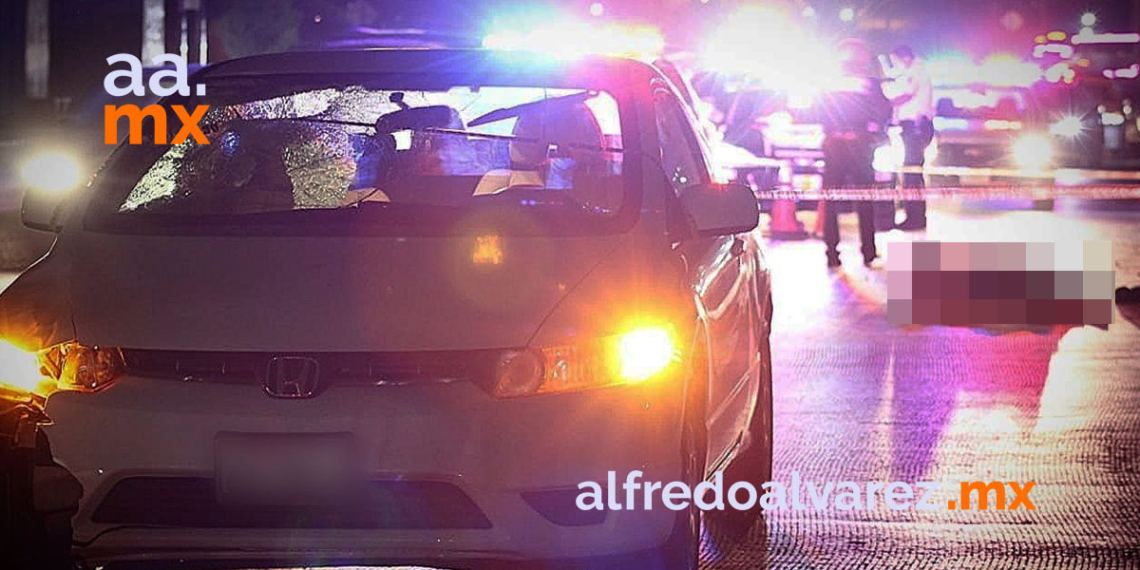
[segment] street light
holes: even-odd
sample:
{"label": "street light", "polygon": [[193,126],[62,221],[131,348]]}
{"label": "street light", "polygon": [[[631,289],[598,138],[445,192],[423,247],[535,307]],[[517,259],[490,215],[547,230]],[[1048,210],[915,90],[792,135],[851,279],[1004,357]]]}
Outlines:
{"label": "street light", "polygon": [[1081,15],[1080,21],[1083,26],[1090,27],[1095,25],[1097,21],[1097,17],[1095,13],[1087,12]]}
{"label": "street light", "polygon": [[593,2],[589,7],[589,12],[592,16],[596,17],[600,17],[604,15],[605,11],[605,6],[600,2]]}
{"label": "street light", "polygon": [[839,19],[845,22],[849,22],[853,21],[855,16],[855,12],[853,8],[849,7],[843,7],[839,12]]}
{"label": "street light", "polygon": [[810,6],[806,6],[802,12],[802,16],[809,19],[815,17],[817,13],[814,7]]}

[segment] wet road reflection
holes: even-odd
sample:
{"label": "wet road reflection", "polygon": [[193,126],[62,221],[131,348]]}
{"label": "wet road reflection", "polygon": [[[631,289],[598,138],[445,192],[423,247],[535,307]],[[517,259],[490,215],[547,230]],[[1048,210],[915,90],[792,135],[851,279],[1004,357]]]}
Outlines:
{"label": "wet road reflection", "polygon": [[[766,528],[755,527],[749,542],[705,565],[709,568],[1126,568],[1140,568],[1140,511],[1140,329],[1119,313],[1110,327],[896,327],[885,322],[886,271],[857,265],[857,244],[848,242],[844,268],[828,271],[820,242],[771,243],[769,259],[775,278],[775,480],[787,482],[793,469],[806,481],[939,481],[934,511],[890,510],[879,500],[871,510],[780,511],[767,513]],[[997,241],[1113,240],[1118,284],[1140,284],[1140,213],[970,211],[948,202],[936,206],[926,233],[880,233],[880,253],[891,240]],[[957,498],[960,480],[1037,481],[1030,495],[1037,510],[947,510],[947,500]]]}

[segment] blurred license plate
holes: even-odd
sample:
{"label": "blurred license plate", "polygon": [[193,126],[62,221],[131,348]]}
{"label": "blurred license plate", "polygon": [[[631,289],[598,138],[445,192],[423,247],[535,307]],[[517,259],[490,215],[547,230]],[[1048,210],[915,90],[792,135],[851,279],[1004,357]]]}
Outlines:
{"label": "blurred license plate", "polygon": [[819,190],[822,186],[822,177],[817,174],[797,174],[792,176],[792,184],[794,189],[798,191],[814,191]]}
{"label": "blurred license plate", "polygon": [[354,485],[362,480],[357,469],[357,456],[352,435],[347,433],[325,434],[219,434],[215,440],[215,467],[216,489],[219,505],[263,505],[306,506],[327,505],[345,499]]}

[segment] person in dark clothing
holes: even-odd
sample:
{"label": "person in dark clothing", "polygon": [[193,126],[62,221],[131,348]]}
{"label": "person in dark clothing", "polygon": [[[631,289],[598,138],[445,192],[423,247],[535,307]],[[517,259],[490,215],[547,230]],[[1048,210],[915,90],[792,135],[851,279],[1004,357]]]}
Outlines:
{"label": "person in dark clothing", "polygon": [[[875,181],[873,162],[874,150],[885,136],[885,126],[890,118],[892,106],[883,94],[880,83],[874,71],[874,59],[869,49],[860,40],[850,39],[842,41],[839,46],[844,65],[844,76],[835,89],[829,91],[822,101],[821,118],[825,133],[823,145],[824,162],[823,187],[831,189],[844,188],[867,188],[873,186]],[[873,201],[855,201],[855,209],[858,217],[863,263],[869,265],[878,257],[874,239]],[[839,238],[837,202],[827,201],[822,205],[823,221],[823,237],[827,250],[828,265],[832,267],[840,265],[838,249]]]}
{"label": "person in dark clothing", "polygon": [[[904,146],[904,167],[923,167],[925,150],[932,142],[934,135],[932,119],[934,115],[933,96],[931,80],[921,59],[907,46],[898,46],[891,57],[898,62],[899,72],[890,85],[890,98],[895,107],[895,118],[901,128],[901,136]],[[903,202],[906,220],[897,226],[901,229],[923,229],[926,225],[926,203],[922,199]],[[903,188],[923,188],[925,184],[921,173],[903,173]]]}

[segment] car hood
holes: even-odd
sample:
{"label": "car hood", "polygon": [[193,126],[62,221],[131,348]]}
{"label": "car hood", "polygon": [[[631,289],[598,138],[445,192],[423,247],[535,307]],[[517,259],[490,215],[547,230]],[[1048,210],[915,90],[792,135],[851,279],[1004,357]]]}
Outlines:
{"label": "car hood", "polygon": [[87,345],[173,350],[345,352],[473,349],[524,346],[559,302],[623,241],[623,236],[548,238],[483,236],[437,238],[319,237],[240,237],[130,236],[85,233],[71,256],[71,311],[78,340]]}

